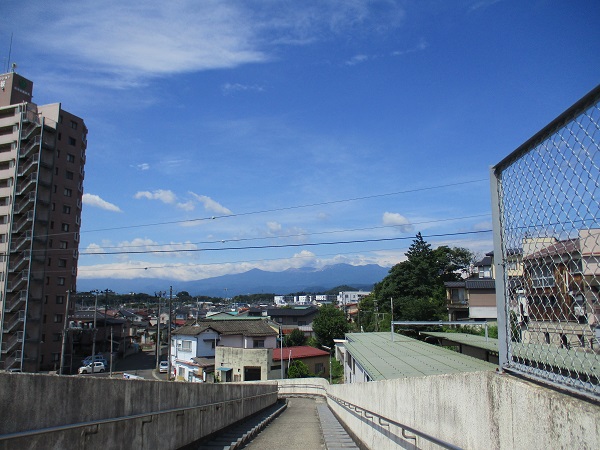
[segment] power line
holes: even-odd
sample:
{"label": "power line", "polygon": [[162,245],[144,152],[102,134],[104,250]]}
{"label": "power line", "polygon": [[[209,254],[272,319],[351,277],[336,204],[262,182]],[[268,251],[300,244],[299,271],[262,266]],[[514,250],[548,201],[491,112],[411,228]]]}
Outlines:
{"label": "power line", "polygon": [[155,226],[206,221],[227,218],[241,217],[246,216],[297,209],[336,204],[398,195],[459,186],[487,181],[486,179],[479,179],[467,181],[412,189],[390,193],[376,194],[365,196],[308,204],[277,208],[253,211],[231,214],[225,214],[199,218],[175,221],[169,221],[135,225],[97,229],[93,230],[86,230],[85,233],[104,231],[111,231],[115,230],[139,228]]}
{"label": "power line", "polygon": [[[212,244],[220,244],[234,242],[243,242],[259,240],[305,237],[329,234],[345,233],[359,231],[368,231],[382,229],[396,228],[400,225],[386,225],[384,226],[379,226],[348,229],[334,230],[318,232],[312,232],[283,235],[276,235],[244,238],[220,239],[208,241],[156,244],[145,244],[122,246],[107,246],[99,247],[98,250],[103,250],[115,248],[123,249],[134,248],[150,248],[157,247],[182,246]],[[410,226],[427,224],[461,220],[484,217],[488,217],[491,215],[490,214],[480,214],[476,215],[426,221],[408,223],[402,226]]]}
{"label": "power line", "polygon": [[[134,267],[119,267],[118,271],[144,271],[156,269],[179,268],[187,268],[205,266],[214,266],[231,264],[252,263],[290,260],[290,257],[279,257],[277,258],[265,258],[231,261],[227,261],[207,263],[198,263],[192,264],[188,263],[174,264],[168,264]],[[321,258],[331,256],[352,255],[369,253],[382,252],[382,251],[389,252],[403,250],[403,248],[395,247],[397,248],[373,249],[364,249],[360,251],[326,253],[306,255],[294,255],[292,259],[300,259]],[[104,269],[95,267],[88,270],[85,266],[80,266],[77,272],[85,272],[92,271],[96,272],[109,271],[114,272],[115,268],[108,268]],[[455,242],[461,242],[459,240]]]}
{"label": "power line", "polygon": [[[263,249],[286,248],[309,247],[327,245],[338,245],[364,243],[381,242],[386,242],[411,239],[415,236],[406,236],[404,237],[383,238],[325,242],[315,243],[306,243],[271,245],[236,247],[206,248],[190,249],[168,250],[141,250],[137,251],[133,250],[114,252],[106,252],[100,253],[100,255],[145,254],[158,253],[184,253],[207,252],[215,252],[233,250],[252,250]],[[442,237],[468,235],[488,233],[493,230],[481,230],[475,231],[429,235],[424,237]],[[98,252],[80,252],[80,256],[99,255]]]}

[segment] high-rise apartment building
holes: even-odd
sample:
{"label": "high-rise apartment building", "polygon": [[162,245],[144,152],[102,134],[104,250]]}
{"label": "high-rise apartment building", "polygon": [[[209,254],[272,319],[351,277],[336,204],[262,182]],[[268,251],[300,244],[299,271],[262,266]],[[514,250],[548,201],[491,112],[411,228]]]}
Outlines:
{"label": "high-rise apartment building", "polygon": [[76,290],[79,234],[80,229],[87,130],[83,120],[63,110],[60,103],[39,106],[32,102],[33,83],[15,72],[0,75],[0,339],[1,345],[0,368],[33,372],[58,369],[60,365],[63,328],[68,317],[67,304],[68,293]]}

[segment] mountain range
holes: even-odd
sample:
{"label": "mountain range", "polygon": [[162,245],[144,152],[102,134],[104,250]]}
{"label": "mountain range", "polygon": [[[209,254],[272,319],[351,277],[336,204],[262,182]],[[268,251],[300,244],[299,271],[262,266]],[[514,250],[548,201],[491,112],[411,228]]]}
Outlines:
{"label": "mountain range", "polygon": [[172,285],[174,294],[185,290],[191,295],[202,295],[214,297],[232,297],[236,295],[263,293],[285,294],[299,292],[324,292],[337,286],[347,285],[359,290],[371,290],[374,284],[380,281],[388,274],[389,268],[373,264],[358,266],[354,266],[347,264],[336,264],[317,269],[313,268],[288,269],[281,272],[271,272],[255,269],[243,273],[233,274],[193,281],[173,281],[161,279],[138,278],[134,279],[120,279],[112,278],[78,279],[77,284],[78,291],[90,291],[96,289],[102,290],[109,289],[117,293],[140,292],[151,294],[158,291],[168,290]]}

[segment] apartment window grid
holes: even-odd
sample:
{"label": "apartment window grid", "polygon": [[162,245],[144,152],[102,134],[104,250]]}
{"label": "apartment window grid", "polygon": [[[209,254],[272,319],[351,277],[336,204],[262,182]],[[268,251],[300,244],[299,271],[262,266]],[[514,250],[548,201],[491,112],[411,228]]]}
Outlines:
{"label": "apartment window grid", "polygon": [[600,385],[597,369],[600,365],[600,304],[598,300],[600,288],[600,116],[600,86],[598,86],[492,169],[491,178],[493,205],[495,254],[499,255],[497,276],[500,360],[503,369],[582,394],[596,399],[600,399]]}

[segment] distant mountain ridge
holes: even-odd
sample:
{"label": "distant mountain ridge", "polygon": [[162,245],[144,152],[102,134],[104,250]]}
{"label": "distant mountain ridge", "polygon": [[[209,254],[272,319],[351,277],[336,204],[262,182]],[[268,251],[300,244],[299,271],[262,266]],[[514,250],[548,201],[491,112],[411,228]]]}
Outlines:
{"label": "distant mountain ridge", "polygon": [[243,294],[267,293],[286,294],[294,292],[323,292],[336,286],[345,285],[353,286],[357,289],[370,290],[374,284],[380,281],[388,274],[389,268],[373,264],[358,266],[354,266],[347,264],[336,264],[317,269],[313,268],[288,269],[281,272],[271,272],[258,269],[252,269],[246,272],[187,282],[140,278],[124,280],[112,278],[78,279],[77,284],[78,291],[89,291],[95,289],[109,289],[117,293],[142,292],[150,294],[173,286],[174,293],[186,291],[193,295],[203,295],[217,297],[230,297]]}

